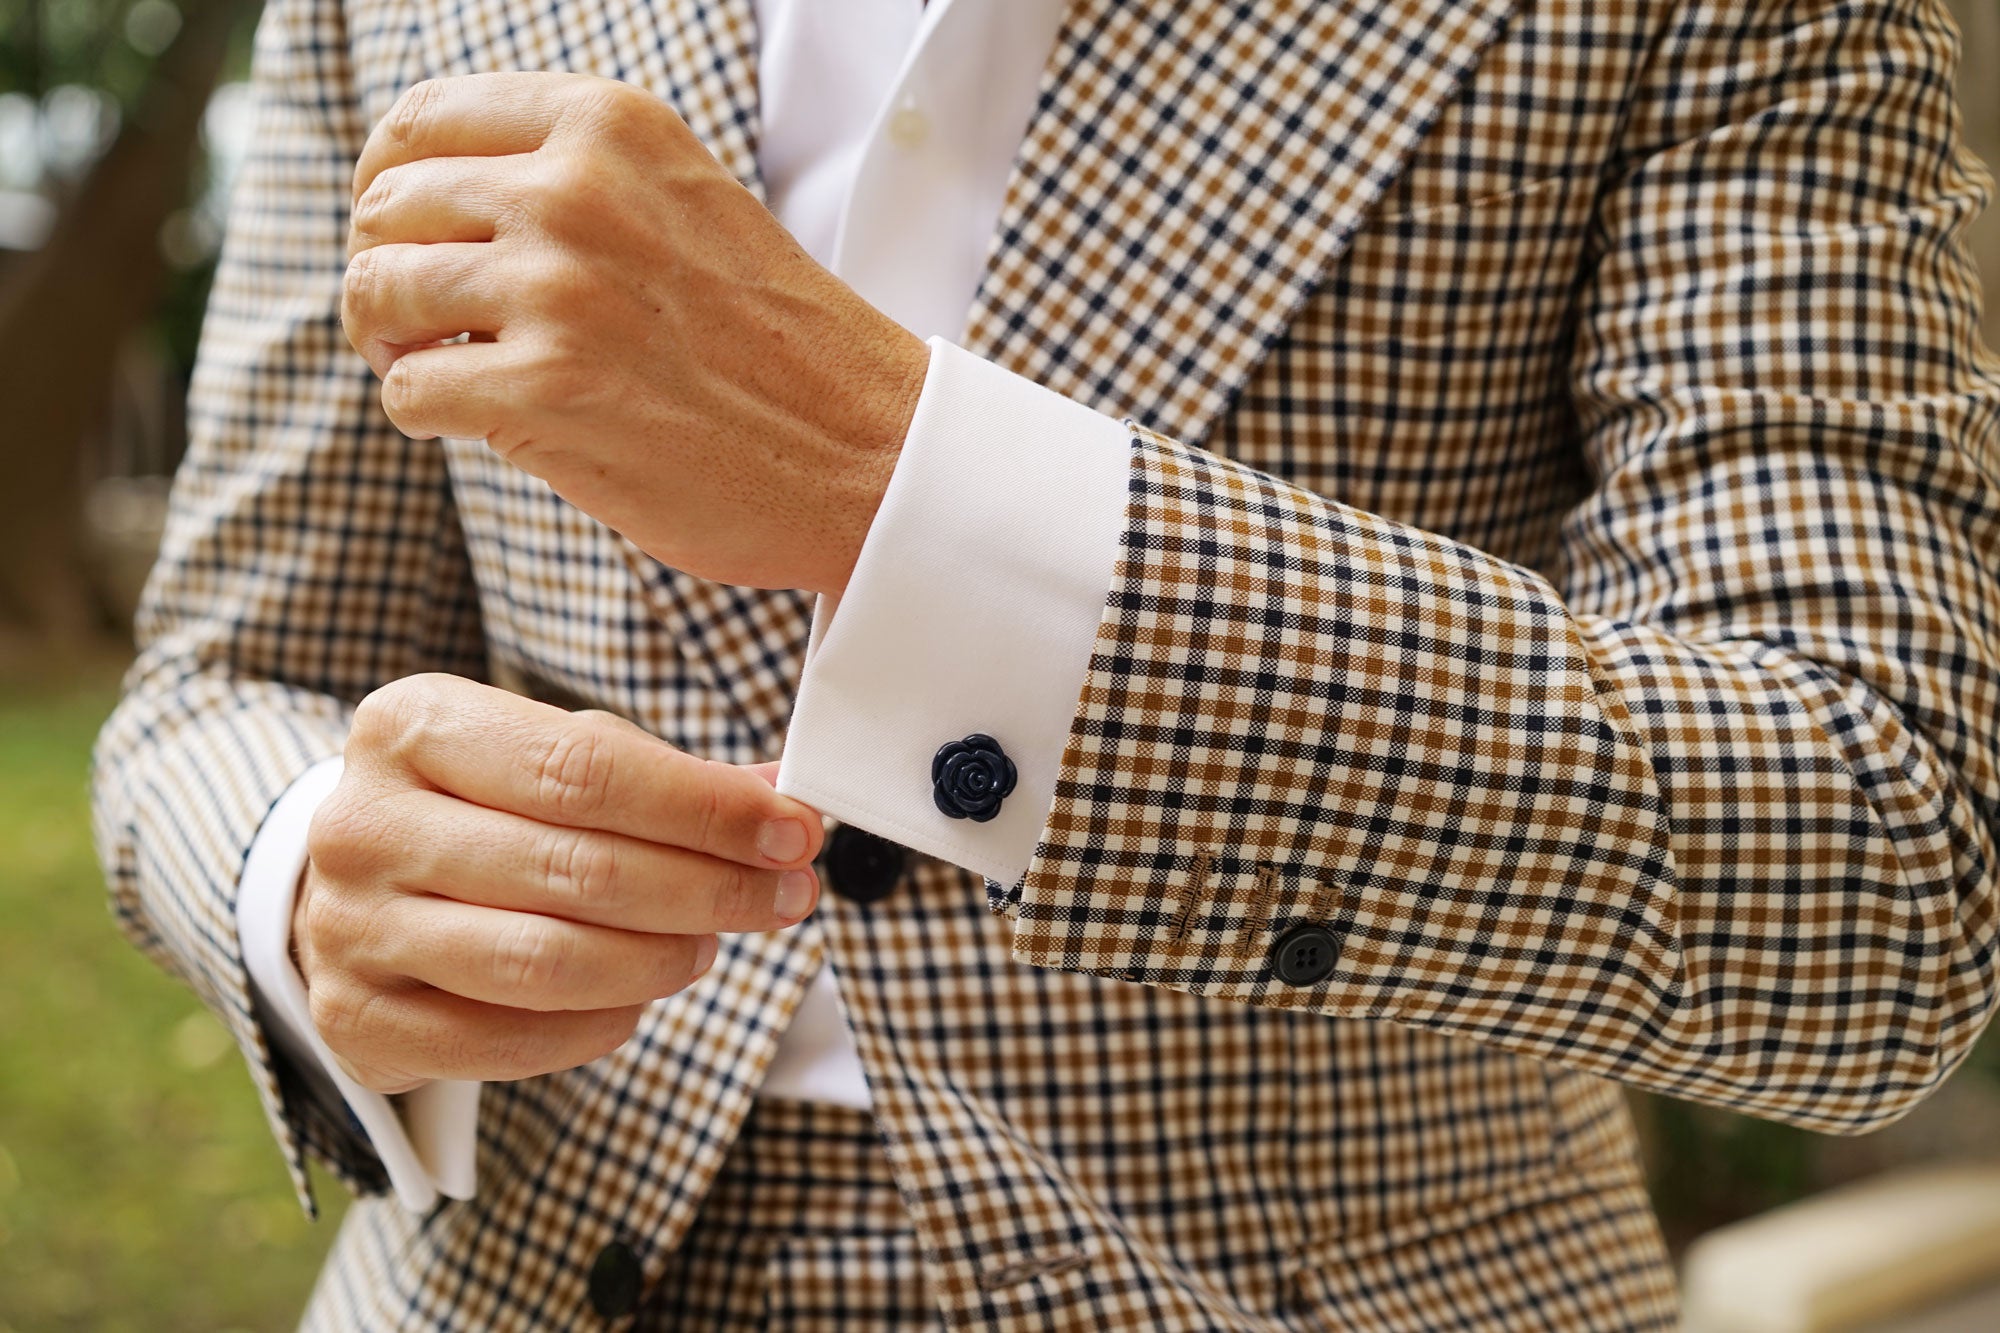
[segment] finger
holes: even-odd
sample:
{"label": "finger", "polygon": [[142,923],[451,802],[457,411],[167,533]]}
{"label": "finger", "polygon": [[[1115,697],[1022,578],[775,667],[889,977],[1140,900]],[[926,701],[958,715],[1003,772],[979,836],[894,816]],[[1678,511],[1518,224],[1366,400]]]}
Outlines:
{"label": "finger", "polygon": [[578,107],[603,94],[609,80],[557,72],[510,71],[425,80],[406,89],[371,133],[356,164],[354,197],[362,195],[381,172],[408,162],[435,157],[489,157],[532,152]]}
{"label": "finger", "polygon": [[363,1073],[363,1083],[379,1089],[410,1086],[425,1079],[458,1078],[487,1081],[521,1079],[575,1067],[613,1052],[629,1038],[644,1010],[638,1005],[595,1011],[535,1013],[470,1000],[447,992],[412,986],[383,991],[349,978],[315,985],[309,993],[314,1025],[347,1066]]}
{"label": "finger", "polygon": [[764,868],[804,867],[816,855],[823,836],[818,813],[735,766],[701,760],[674,748],[626,720],[596,710],[573,713],[452,675],[429,674],[404,679],[367,697],[355,714],[348,757],[396,765],[413,778],[466,800],[547,823],[612,832]]}
{"label": "finger", "polygon": [[401,431],[412,438],[484,439],[496,433],[498,422],[512,413],[525,359],[519,346],[475,335],[471,341],[399,350],[383,375],[382,400],[386,413]]}
{"label": "finger", "polygon": [[715,955],[715,936],[642,934],[531,913],[496,909],[446,898],[407,895],[389,904],[366,946],[347,962],[364,974],[406,977],[470,999],[540,1012],[593,1010],[642,1003],[679,992],[701,975]]}
{"label": "finger", "polygon": [[349,255],[381,244],[490,241],[521,189],[515,159],[452,157],[417,160],[382,171],[355,199],[350,219]]}
{"label": "finger", "polygon": [[508,304],[501,249],[490,244],[396,244],[363,249],[349,261],[343,285],[342,324],[351,342],[378,374],[384,375],[402,349],[452,338],[467,332],[498,333]]}
{"label": "finger", "polygon": [[818,881],[810,869],[766,870],[618,834],[546,824],[430,791],[412,791],[396,798],[397,823],[430,831],[396,877],[403,887],[472,904],[538,914],[629,932],[688,935],[780,929],[801,919],[817,901]]}

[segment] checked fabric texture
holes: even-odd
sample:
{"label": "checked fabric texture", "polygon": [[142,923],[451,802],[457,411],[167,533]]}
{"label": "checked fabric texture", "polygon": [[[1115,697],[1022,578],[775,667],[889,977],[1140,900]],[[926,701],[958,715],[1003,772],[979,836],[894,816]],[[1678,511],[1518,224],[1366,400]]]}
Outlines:
{"label": "checked fabric texture", "polygon": [[[234,939],[234,883],[265,810],[310,762],[339,751],[353,703],[384,681],[424,669],[524,682],[541,697],[613,709],[688,750],[736,762],[777,756],[808,629],[803,597],[712,586],[653,563],[473,442],[413,443],[394,432],[336,322],[350,171],[371,123],[417,78],[495,69],[584,69],[656,90],[752,190],[758,125],[752,0],[272,0],[257,41],[258,136],[238,187],[194,389],[191,448],[141,622],[142,653],[98,753],[99,835],[120,922],[231,1023],[303,1194],[309,1153],[359,1192],[307,1314],[315,1328],[596,1328],[585,1279],[607,1244],[634,1248],[655,1313],[717,1233],[701,1219],[782,1029],[815,967],[833,966],[873,1091],[880,1145],[923,1263],[921,1289],[948,1327],[1401,1330],[1671,1328],[1675,1297],[1616,1084],[1623,1081],[1842,1132],[1883,1123],[1937,1084],[1985,1024],[1992,1004],[2000,734],[2000,366],[1975,338],[1979,300],[1960,236],[1989,182],[1957,145],[1949,21],[1924,0],[1375,0],[1074,0],[1065,14],[963,341],[972,350],[1134,425],[1128,532],[1040,850],[1020,886],[992,886],[930,861],[868,909],[831,897],[797,930],[733,938],[700,984],[652,1007],[633,1042],[590,1067],[486,1090],[479,1198],[415,1219],[387,1200],[369,1147],[295,1087],[263,1041]],[[1340,951],[1325,981],[1282,987],[1265,964],[1275,934],[1301,921],[1328,926]]]}
{"label": "checked fabric texture", "polygon": [[884,1154],[874,1120],[868,1113],[841,1106],[762,1099],[753,1107],[680,1247],[635,1322],[641,1333],[755,1333],[766,1328],[895,1328],[927,1333],[945,1328],[935,1295],[926,1280],[922,1249]]}

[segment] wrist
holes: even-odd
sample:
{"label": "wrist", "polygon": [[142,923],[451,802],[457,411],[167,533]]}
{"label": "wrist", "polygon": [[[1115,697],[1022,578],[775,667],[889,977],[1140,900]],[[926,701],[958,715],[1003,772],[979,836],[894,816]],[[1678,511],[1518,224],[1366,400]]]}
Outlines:
{"label": "wrist", "polygon": [[922,340],[885,318],[877,349],[855,373],[852,404],[845,410],[841,454],[847,461],[827,478],[833,494],[840,497],[826,507],[834,523],[826,572],[815,591],[837,594],[844,591],[895,470],[927,376],[930,350]]}

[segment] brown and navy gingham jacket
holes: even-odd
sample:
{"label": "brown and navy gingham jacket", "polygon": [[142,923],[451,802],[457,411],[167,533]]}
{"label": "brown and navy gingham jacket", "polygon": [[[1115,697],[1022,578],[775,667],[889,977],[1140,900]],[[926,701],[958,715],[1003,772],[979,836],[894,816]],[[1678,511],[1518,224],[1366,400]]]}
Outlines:
{"label": "brown and navy gingham jacket", "polygon": [[[717,967],[602,1062],[485,1092],[478,1199],[417,1218],[376,1197],[354,1208],[313,1306],[323,1327],[591,1328],[586,1269],[617,1238],[658,1275],[737,1129],[811,969],[831,961],[872,1087],[885,1147],[947,1320],[960,1327],[1394,1329],[1665,1326],[1672,1284],[1638,1178],[1618,1081],[1841,1133],[1883,1124],[1939,1083],[1985,1025],[1993,999],[2000,769],[2000,365],[1978,344],[1976,284],[1960,240],[1987,180],[1960,149],[1949,90],[1955,36],[1932,0],[1073,0],[1062,23],[962,341],[977,353],[1134,424],[1127,532],[1043,838],[1024,882],[993,887],[932,861],[868,908],[831,896],[799,929],[728,939]],[[268,807],[311,762],[338,752],[356,699],[421,669],[530,681],[543,695],[615,710],[686,750],[737,762],[779,754],[808,626],[803,595],[719,587],[661,567],[474,443],[402,439],[336,322],[351,167],[370,125],[419,77],[525,67],[595,71],[656,90],[752,190],[758,121],[752,0],[273,0],[257,42],[257,139],[237,191],[193,393],[192,436],[125,701],[103,737],[97,787],[102,848],[122,924],[232,1024],[298,1179],[311,1151],[362,1192],[383,1184],[368,1146],[275,1066],[250,1005],[232,914],[238,869]],[[1340,953],[1323,982],[1286,987],[1267,962],[1276,933],[1305,921],[1331,928]]]}

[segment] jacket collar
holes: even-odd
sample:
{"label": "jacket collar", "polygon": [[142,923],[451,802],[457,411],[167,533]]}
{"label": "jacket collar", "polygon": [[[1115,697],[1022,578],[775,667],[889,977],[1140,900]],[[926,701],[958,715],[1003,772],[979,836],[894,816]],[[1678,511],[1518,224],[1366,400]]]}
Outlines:
{"label": "jacket collar", "polygon": [[[666,86],[660,90],[697,136],[737,179],[762,199],[763,188],[755,157],[760,127],[756,56],[759,40],[754,0],[649,0],[655,13]],[[628,0],[645,5],[648,0]]]}

